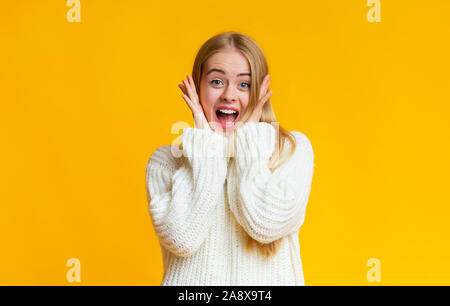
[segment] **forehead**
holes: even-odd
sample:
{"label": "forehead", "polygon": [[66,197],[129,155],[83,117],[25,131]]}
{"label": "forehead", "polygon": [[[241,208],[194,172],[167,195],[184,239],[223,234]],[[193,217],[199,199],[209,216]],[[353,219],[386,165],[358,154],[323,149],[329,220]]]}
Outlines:
{"label": "forehead", "polygon": [[[223,51],[215,54],[210,57],[205,63],[203,72],[206,74],[212,69],[218,69],[224,71],[226,75],[231,76],[236,76],[241,73],[250,73],[250,67],[248,62],[245,56],[240,53],[236,51]],[[217,73],[219,72],[211,72],[211,74]]]}

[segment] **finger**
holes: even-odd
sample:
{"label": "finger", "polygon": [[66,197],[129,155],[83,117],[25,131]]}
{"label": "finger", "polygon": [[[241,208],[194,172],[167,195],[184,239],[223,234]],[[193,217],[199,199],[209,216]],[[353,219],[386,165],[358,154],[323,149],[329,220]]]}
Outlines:
{"label": "finger", "polygon": [[192,91],[192,95],[191,97],[196,99],[194,100],[198,100],[198,97],[196,89],[195,83],[191,75],[188,75],[188,80],[190,84]]}
{"label": "finger", "polygon": [[192,99],[194,97],[193,94],[191,87],[188,81],[184,80],[183,81],[187,91],[187,95]]}
{"label": "finger", "polygon": [[194,110],[192,102],[187,95],[183,94],[182,96],[186,102],[188,106],[191,110],[193,113],[194,111]]}
{"label": "finger", "polygon": [[266,95],[269,89],[270,81],[268,81],[265,85],[262,92],[261,91],[261,95],[262,97]]}
{"label": "finger", "polygon": [[181,89],[184,94],[187,94],[185,86],[181,84],[178,85],[180,89]]}
{"label": "finger", "polygon": [[264,98],[265,102],[264,103],[268,101],[273,92],[271,89],[269,92],[267,92]]}
{"label": "finger", "polygon": [[191,99],[188,95],[184,94],[182,96],[185,100],[192,113],[196,116],[203,116],[205,119],[206,120],[202,107],[197,103]]}
{"label": "finger", "polygon": [[191,86],[194,91],[196,90],[195,83],[193,79],[190,75],[186,76],[188,77],[188,80]]}
{"label": "finger", "polygon": [[273,92],[274,91],[270,91],[266,93],[260,101],[258,106],[261,110],[265,104],[269,99]]}
{"label": "finger", "polygon": [[262,97],[266,92],[268,88],[269,83],[270,85],[269,77],[270,79],[270,75],[267,74],[264,78],[261,85],[260,92],[260,97]]}

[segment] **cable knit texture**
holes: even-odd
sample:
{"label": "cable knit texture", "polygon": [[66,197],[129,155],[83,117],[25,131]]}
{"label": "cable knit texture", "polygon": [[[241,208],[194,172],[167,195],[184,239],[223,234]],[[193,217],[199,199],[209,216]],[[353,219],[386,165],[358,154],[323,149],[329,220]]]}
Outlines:
{"label": "cable knit texture", "polygon": [[[147,195],[151,219],[161,247],[164,269],[164,273],[161,285],[242,285],[246,286],[265,285],[305,285],[300,256],[299,231],[304,220],[311,187],[314,168],[314,153],[309,139],[302,132],[290,131],[296,137],[296,150],[289,160],[272,173],[269,168],[269,160],[275,148],[276,140],[276,130],[271,124],[260,122],[249,122],[238,128],[234,142],[234,162],[227,163],[228,138],[209,130],[185,127],[181,136],[182,150],[178,152],[178,146],[160,146],[151,156],[146,168]],[[281,246],[273,257],[268,259],[255,250],[248,252],[244,246],[247,235],[264,244],[282,238]],[[287,150],[291,144],[286,141]]]}

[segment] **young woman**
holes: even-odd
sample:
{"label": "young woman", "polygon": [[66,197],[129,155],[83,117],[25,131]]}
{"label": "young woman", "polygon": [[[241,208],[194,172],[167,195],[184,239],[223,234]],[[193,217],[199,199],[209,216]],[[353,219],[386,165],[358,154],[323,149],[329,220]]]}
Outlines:
{"label": "young woman", "polygon": [[[161,146],[152,154],[146,168],[147,192],[150,216],[162,250],[164,270],[162,285],[304,285],[298,234],[303,223],[312,181],[314,166],[314,152],[307,136],[297,131],[288,132],[278,124],[269,100],[272,91],[268,91],[269,83],[268,67],[264,54],[252,38],[237,32],[225,32],[210,38],[199,50],[195,60],[192,75],[179,86],[183,93],[183,97],[194,117],[195,128],[187,127],[182,132],[180,146],[172,145]],[[173,154],[178,149],[183,155]]]}

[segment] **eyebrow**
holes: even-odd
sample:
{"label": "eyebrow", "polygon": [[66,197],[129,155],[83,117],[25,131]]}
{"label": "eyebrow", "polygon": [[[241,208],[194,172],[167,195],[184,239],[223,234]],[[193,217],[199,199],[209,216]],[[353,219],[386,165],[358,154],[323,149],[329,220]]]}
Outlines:
{"label": "eyebrow", "polygon": [[[213,68],[209,70],[206,75],[208,75],[213,72],[218,72],[224,74],[226,73],[223,70],[215,68]],[[249,73],[240,73],[236,75],[238,76],[242,76],[246,75],[251,76],[251,74]]]}

